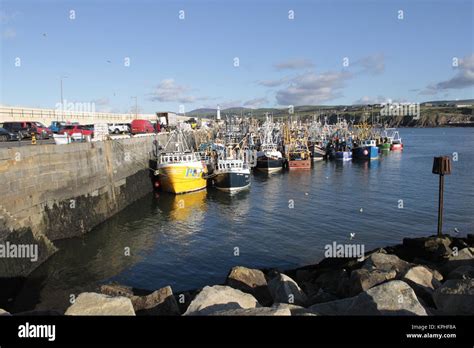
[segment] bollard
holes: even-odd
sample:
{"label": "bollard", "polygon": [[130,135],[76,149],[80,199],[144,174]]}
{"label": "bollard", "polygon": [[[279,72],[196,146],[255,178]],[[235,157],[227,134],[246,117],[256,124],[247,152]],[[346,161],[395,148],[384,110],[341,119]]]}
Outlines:
{"label": "bollard", "polygon": [[451,175],[451,162],[449,156],[442,156],[438,157],[434,157],[432,172],[434,174],[439,174],[439,193],[438,216],[438,237],[442,238],[443,209],[443,204],[444,196],[443,198],[444,190],[444,175]]}
{"label": "bollard", "polygon": [[37,134],[33,133],[31,135],[31,143],[32,145],[36,145],[37,141],[36,140],[36,135]]}

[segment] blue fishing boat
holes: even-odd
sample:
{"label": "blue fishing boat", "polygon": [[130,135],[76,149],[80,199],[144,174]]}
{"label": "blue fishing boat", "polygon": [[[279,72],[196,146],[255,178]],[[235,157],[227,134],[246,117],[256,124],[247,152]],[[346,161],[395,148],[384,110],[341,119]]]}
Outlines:
{"label": "blue fishing boat", "polygon": [[344,161],[348,161],[352,160],[352,152],[350,151],[336,151],[335,154],[335,159],[338,160]]}
{"label": "blue fishing boat", "polygon": [[357,146],[352,149],[352,156],[354,159],[369,160],[373,160],[378,159],[378,148],[375,140],[364,140],[361,144]]}

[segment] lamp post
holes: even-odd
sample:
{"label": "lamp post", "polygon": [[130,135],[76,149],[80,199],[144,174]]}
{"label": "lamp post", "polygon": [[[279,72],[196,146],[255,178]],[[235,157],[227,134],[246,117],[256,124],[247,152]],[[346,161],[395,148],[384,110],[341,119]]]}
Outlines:
{"label": "lamp post", "polygon": [[443,213],[444,189],[444,175],[451,175],[451,162],[449,156],[442,156],[438,157],[434,157],[432,172],[434,174],[439,174],[439,187],[438,222],[438,237],[441,238],[442,236]]}
{"label": "lamp post", "polygon": [[68,78],[68,76],[60,76],[60,89],[61,105],[62,121],[64,121],[64,107],[63,90],[63,79]]}
{"label": "lamp post", "polygon": [[136,96],[134,96],[130,98],[135,99],[135,119],[138,119],[138,97]]}

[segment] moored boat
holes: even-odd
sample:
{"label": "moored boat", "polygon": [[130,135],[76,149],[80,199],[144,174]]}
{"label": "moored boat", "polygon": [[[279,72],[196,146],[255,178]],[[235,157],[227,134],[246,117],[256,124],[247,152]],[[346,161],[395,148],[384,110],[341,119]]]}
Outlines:
{"label": "moored boat", "polygon": [[372,139],[368,140],[364,140],[361,144],[357,146],[352,149],[352,157],[355,159],[369,160],[373,160],[378,159],[378,148],[376,144],[376,141]]}
{"label": "moored boat", "polygon": [[248,188],[250,185],[250,169],[242,159],[218,159],[214,173],[214,179],[213,177],[214,186],[219,190],[229,192],[235,192],[244,189]]}
{"label": "moored boat", "polygon": [[206,178],[207,169],[201,160],[199,153],[193,151],[187,144],[184,135],[179,131],[175,131],[171,135],[169,140],[164,149],[160,151],[157,157],[157,169],[156,173],[162,190],[172,193],[179,194],[196,191],[206,188],[207,183]]}
{"label": "moored boat", "polygon": [[403,150],[403,145],[402,140],[400,136],[398,131],[395,131],[393,135],[393,139],[392,141],[391,148],[389,148],[393,151],[399,151]]}

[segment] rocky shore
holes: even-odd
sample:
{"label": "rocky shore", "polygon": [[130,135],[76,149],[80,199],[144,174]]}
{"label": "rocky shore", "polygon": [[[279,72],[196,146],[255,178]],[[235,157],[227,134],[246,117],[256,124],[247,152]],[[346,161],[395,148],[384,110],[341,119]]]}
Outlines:
{"label": "rocky shore", "polygon": [[[353,258],[326,258],[317,264],[280,272],[274,269],[254,269],[238,266],[231,269],[224,284],[209,286],[197,290],[174,294],[170,286],[152,292],[141,290],[118,284],[103,285],[95,292],[80,293],[65,313],[37,311],[12,315],[40,315],[44,314],[69,315],[202,315],[274,316],[305,315],[313,316],[338,315],[474,315],[474,235],[470,234],[463,238],[444,235],[441,239],[435,236],[420,238],[405,238],[402,244],[374,250],[367,252],[362,260]],[[11,314],[0,309],[0,316]]]}

